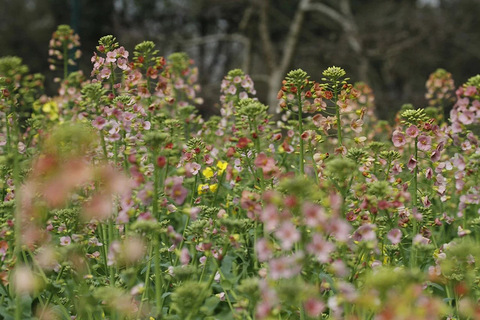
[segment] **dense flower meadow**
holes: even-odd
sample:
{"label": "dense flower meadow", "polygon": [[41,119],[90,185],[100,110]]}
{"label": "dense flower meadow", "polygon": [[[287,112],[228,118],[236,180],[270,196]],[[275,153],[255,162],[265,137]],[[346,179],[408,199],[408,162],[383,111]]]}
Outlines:
{"label": "dense flower meadow", "polygon": [[480,319],[480,173],[480,74],[456,88],[449,72],[440,69],[430,75],[426,84],[427,108],[403,105],[392,124],[375,118],[374,93],[366,83],[351,84],[344,70],[333,66],[324,71],[322,79],[313,80],[301,69],[290,71],[283,81],[276,115],[256,99],[253,80],[240,69],[230,70],[220,85],[219,115],[204,120],[195,107],[202,103],[195,64],[184,52],[162,57],[152,41],[144,41],[129,52],[110,35],[101,38],[92,59],[91,75],[68,71],[79,56],[79,37],[65,24],[54,32],[50,45],[50,70],[57,75],[58,95],[50,97],[43,93],[44,76],[30,73],[19,57],[0,57],[0,195],[0,314],[3,319],[347,319]]}

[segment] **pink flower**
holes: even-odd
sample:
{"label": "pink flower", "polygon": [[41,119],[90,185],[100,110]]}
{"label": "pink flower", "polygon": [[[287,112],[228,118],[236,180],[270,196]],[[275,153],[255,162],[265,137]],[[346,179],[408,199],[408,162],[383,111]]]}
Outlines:
{"label": "pink flower", "polygon": [[302,209],[304,216],[306,225],[315,228],[315,227],[323,225],[326,221],[326,215],[324,209],[320,206],[309,202],[305,202]]}
{"label": "pink flower", "polygon": [[396,228],[391,230],[390,231],[387,235],[387,237],[391,242],[391,243],[395,245],[401,242],[402,233],[400,229]]}
{"label": "pink flower", "polygon": [[322,263],[327,263],[329,260],[330,253],[334,251],[335,250],[335,246],[333,243],[326,241],[322,235],[318,234],[314,234],[312,238],[312,240],[307,246],[307,250],[310,254],[314,255],[317,259],[319,261]]}
{"label": "pink flower", "polygon": [[417,234],[413,239],[413,244],[416,245],[426,245],[430,243],[430,239],[429,239],[425,237],[420,234]]}
{"label": "pink flower", "polygon": [[63,236],[65,237],[61,237],[60,240],[60,245],[62,246],[66,246],[70,244],[71,242],[71,238],[68,236]]}
{"label": "pink flower", "polygon": [[397,130],[396,130],[393,132],[392,141],[395,147],[402,147],[404,144],[405,146],[406,140],[405,135],[401,132]]}
{"label": "pink flower", "polygon": [[291,278],[296,275],[300,273],[302,267],[299,260],[300,260],[304,257],[300,254],[295,255],[286,257],[281,257],[276,259],[272,259],[269,264],[270,266],[270,277],[274,280],[282,279],[282,278],[286,279]]}
{"label": "pink flower", "polygon": [[352,121],[350,126],[353,131],[357,133],[360,133],[362,131],[363,121],[360,119],[356,119]]}
{"label": "pink flower", "polygon": [[279,222],[279,215],[280,215],[276,206],[272,204],[267,204],[264,208],[261,213],[260,218],[262,222],[263,222],[266,230],[270,232],[274,230],[277,226]]}
{"label": "pink flower", "polygon": [[414,138],[418,136],[419,132],[418,128],[414,125],[411,125],[406,131],[407,135],[411,137],[412,138]]}
{"label": "pink flower", "polygon": [[268,242],[265,238],[262,238],[257,241],[256,246],[256,250],[259,262],[264,262],[272,258],[273,255],[270,246]]}
{"label": "pink flower", "polygon": [[362,225],[357,229],[353,235],[353,239],[357,241],[375,241],[376,239],[376,235],[374,230],[377,226],[374,224],[367,224],[369,223]]}
{"label": "pink flower", "polygon": [[338,218],[339,219],[332,219],[327,225],[327,231],[333,236],[334,236],[337,241],[342,242],[346,242],[350,237],[351,226],[349,223],[342,219]]}
{"label": "pink flower", "polygon": [[283,250],[290,250],[294,244],[300,240],[301,236],[300,232],[298,231],[293,223],[289,222],[284,222],[280,227],[275,233],[275,235],[281,242],[281,246]]}
{"label": "pink flower", "polygon": [[116,53],[115,51],[111,51],[107,53],[106,58],[106,62],[109,63],[114,63],[116,60]]}
{"label": "pink flower", "polygon": [[459,122],[460,122],[465,125],[468,125],[473,123],[475,119],[475,113],[471,111],[467,110],[466,110],[462,112],[459,112],[458,118]]}
{"label": "pink flower", "polygon": [[416,159],[415,159],[412,154],[407,164],[407,167],[411,170],[412,170],[416,167],[417,163]]}
{"label": "pink flower", "polygon": [[172,187],[171,196],[174,202],[178,205],[179,205],[183,204],[187,196],[188,192],[188,190],[181,185],[183,184],[177,184]]}
{"label": "pink flower", "polygon": [[422,150],[423,151],[428,151],[432,148],[431,147],[432,140],[430,136],[424,135],[423,134],[418,137],[418,144],[417,142],[418,149]]}
{"label": "pink flower", "polygon": [[184,248],[183,247],[180,253],[180,261],[182,264],[183,265],[187,265],[190,261],[190,257],[188,249]]}
{"label": "pink flower", "polygon": [[263,152],[258,154],[254,162],[255,166],[262,169],[264,177],[267,179],[271,178],[272,175],[277,171],[277,167],[275,165],[275,161],[272,157],[267,157]]}
{"label": "pink flower", "polygon": [[322,301],[315,298],[309,298],[304,304],[304,309],[308,316],[314,318],[318,318],[325,309],[325,305]]}
{"label": "pink flower", "polygon": [[94,120],[93,119],[92,124],[96,129],[101,130],[105,127],[106,123],[106,119],[100,116],[99,116]]}

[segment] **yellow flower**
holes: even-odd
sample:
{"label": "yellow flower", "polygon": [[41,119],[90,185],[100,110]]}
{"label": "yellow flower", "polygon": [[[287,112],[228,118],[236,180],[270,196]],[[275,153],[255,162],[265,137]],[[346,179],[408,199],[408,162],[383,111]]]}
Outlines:
{"label": "yellow flower", "polygon": [[209,167],[208,167],[202,171],[202,174],[208,179],[209,179],[214,176],[214,171]]}
{"label": "yellow flower", "polygon": [[[205,187],[209,187],[208,186],[207,184],[200,184],[197,189],[197,191],[199,195],[202,194],[208,190],[209,189]],[[206,188],[207,190],[205,190]]]}
{"label": "yellow flower", "polygon": [[217,166],[218,170],[219,168],[219,173],[222,174],[223,174],[223,173],[227,167],[228,165],[228,163],[224,161],[218,161]]}
{"label": "yellow flower", "polygon": [[218,188],[218,184],[213,184],[209,186],[209,189],[212,191],[210,192],[215,192]]}

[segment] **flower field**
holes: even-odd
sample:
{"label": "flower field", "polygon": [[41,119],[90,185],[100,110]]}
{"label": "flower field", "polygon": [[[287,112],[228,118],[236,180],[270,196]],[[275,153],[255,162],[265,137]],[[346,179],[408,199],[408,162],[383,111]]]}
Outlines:
{"label": "flower field", "polygon": [[60,25],[50,41],[50,70],[57,78],[58,94],[50,97],[43,94],[44,75],[31,73],[20,57],[0,57],[0,193],[0,314],[2,319],[259,319],[480,319],[480,172],[480,74],[456,87],[449,72],[438,68],[426,81],[426,108],[403,104],[392,123],[376,119],[373,90],[365,83],[351,83],[344,69],[335,66],[324,70],[322,79],[312,79],[301,69],[290,71],[282,82],[276,113],[258,101],[253,80],[240,69],[231,70],[222,80],[218,114],[204,119],[195,107],[202,103],[197,67],[184,52],[162,57],[152,41],[144,41],[128,52],[112,35],[101,38],[92,59],[91,75],[68,71],[80,54],[79,39],[69,26]]}

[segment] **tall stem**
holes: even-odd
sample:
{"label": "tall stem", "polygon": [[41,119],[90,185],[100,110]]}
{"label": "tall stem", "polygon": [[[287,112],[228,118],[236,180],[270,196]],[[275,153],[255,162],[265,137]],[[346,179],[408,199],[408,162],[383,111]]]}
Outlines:
{"label": "tall stem", "polygon": [[67,79],[68,75],[68,44],[66,40],[64,40],[63,43],[63,53],[64,75],[64,81]]}
{"label": "tall stem", "polygon": [[[418,149],[417,145],[418,139],[416,136],[414,143],[415,143],[414,148],[414,155],[415,161],[417,161],[414,169],[413,186],[413,193],[412,197],[413,203],[413,208],[415,209],[417,205],[417,186],[418,180],[417,182],[418,176]],[[410,252],[411,254],[410,261],[410,265],[412,268],[416,266],[416,249],[413,243],[413,238],[412,241],[412,247]],[[415,237],[418,231],[418,226],[417,221],[415,216],[413,216],[413,231],[412,236]]]}
{"label": "tall stem", "polygon": [[338,100],[338,96],[337,87],[335,87],[334,94],[334,101],[336,110],[337,126],[338,145],[340,148],[342,145],[342,137],[341,124],[340,109],[338,105],[337,104]]}
{"label": "tall stem", "polygon": [[301,91],[297,92],[298,108],[298,123],[300,139],[300,162],[299,166],[301,175],[304,175],[304,142],[302,138],[303,130],[302,106],[302,104]]}

